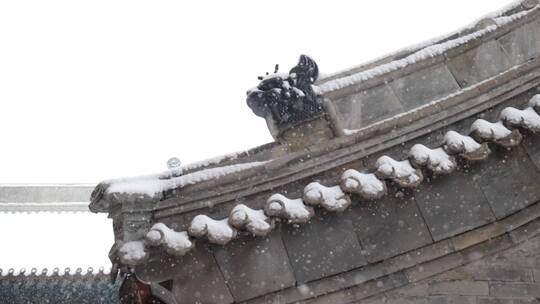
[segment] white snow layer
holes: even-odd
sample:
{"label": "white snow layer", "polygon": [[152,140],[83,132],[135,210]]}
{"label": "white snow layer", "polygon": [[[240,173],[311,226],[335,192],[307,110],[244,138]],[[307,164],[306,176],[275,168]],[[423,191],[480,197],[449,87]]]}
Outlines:
{"label": "white snow layer", "polygon": [[509,11],[521,6],[522,0],[518,0],[509,4],[498,10],[494,11],[479,18],[473,22],[461,28],[446,34],[417,43],[414,44],[392,53],[379,57],[356,66],[355,67],[328,74],[323,75],[322,80],[342,74],[344,74],[352,70],[360,69],[363,67],[372,65],[379,61],[382,61],[388,58],[396,57],[398,55],[407,52],[416,52],[426,47],[448,39],[461,33],[469,31],[475,28],[478,22],[487,19],[497,19]]}
{"label": "white snow layer", "polygon": [[208,241],[215,244],[224,245],[231,241],[236,235],[236,230],[229,225],[228,220],[230,219],[226,218],[221,220],[215,220],[205,215],[197,215],[192,221],[188,230],[190,235],[199,238],[203,237],[207,237]]}
{"label": "white snow layer", "polygon": [[510,16],[492,18],[496,24],[484,28],[475,32],[450,40],[440,43],[427,46],[404,58],[380,65],[373,68],[362,71],[355,74],[336,79],[320,84],[319,87],[322,93],[332,92],[382,75],[396,70],[401,69],[420,61],[438,56],[453,48],[458,47],[471,41],[480,38],[485,35],[496,30],[499,27],[523,17],[531,11],[523,11]]}
{"label": "white snow layer", "polygon": [[444,135],[444,140],[443,147],[446,152],[450,154],[458,154],[462,157],[470,161],[474,161],[483,160],[487,158],[491,152],[486,142],[481,144],[480,144],[471,137],[462,135],[454,131],[449,131]]}
{"label": "white snow layer", "polygon": [[344,134],[347,135],[351,135],[356,133],[357,132],[359,131],[357,130],[347,129],[343,129]]}
{"label": "white snow layer", "polygon": [[186,165],[181,167],[181,170],[184,172],[190,170],[192,170],[211,165],[219,164],[221,162],[225,160],[234,160],[238,158],[238,156],[246,152],[244,151],[240,151],[238,152],[230,153],[215,157],[192,163]]}
{"label": "white snow layer", "polygon": [[509,16],[502,16],[491,18],[496,24],[499,27],[514,21],[522,18],[531,12],[527,10],[524,11],[522,11]]}
{"label": "white snow layer", "polygon": [[186,254],[190,250],[194,247],[194,243],[190,239],[187,231],[177,232],[169,228],[163,223],[155,223],[146,235],[146,239],[149,244],[156,246],[162,244],[165,246],[167,252],[171,254],[181,256]]}
{"label": "white snow layer", "polygon": [[503,125],[503,123],[499,121],[495,123],[490,122],[482,119],[476,119],[471,126],[471,133],[475,133],[483,139],[488,140],[499,140],[511,135],[511,131]]}
{"label": "white snow layer", "polygon": [[135,265],[147,258],[148,254],[145,250],[143,241],[130,241],[132,242],[127,242],[122,245],[119,250],[119,255],[120,259],[123,264],[131,265]]}
{"label": "white snow layer", "polygon": [[523,2],[528,0],[517,0],[509,3],[500,9],[487,14],[483,17],[480,19],[490,18],[494,18],[499,17],[506,13],[507,12],[517,8],[521,6]]}
{"label": "white snow layer", "polygon": [[540,111],[540,94],[536,94],[538,95],[533,96],[530,100],[528,104],[528,106],[534,108],[537,112]]}
{"label": "white snow layer", "polygon": [[501,113],[501,119],[509,124],[513,126],[526,128],[533,132],[540,132],[540,117],[532,107],[529,107],[523,110],[516,109],[516,108],[509,107],[504,109]]}
{"label": "white snow layer", "polygon": [[361,173],[353,169],[348,169],[342,174],[341,179],[341,187],[344,191],[357,194],[361,196],[366,199],[376,199],[382,197],[386,193],[387,189],[385,183],[377,178],[375,174],[371,173]]}
{"label": "white snow layer", "polygon": [[271,224],[270,218],[265,215],[263,210],[255,210],[250,208],[243,204],[239,204],[234,207],[230,214],[229,219],[229,223],[234,227],[238,229],[242,229],[244,228],[256,236],[266,236],[273,228]]}
{"label": "white snow layer", "polygon": [[456,163],[454,159],[450,156],[441,148],[431,149],[421,144],[416,144],[410,149],[409,153],[409,157],[414,164],[421,166],[425,166],[436,174],[447,174],[452,172],[456,167]]}
{"label": "white snow layer", "polygon": [[382,156],[377,160],[376,165],[377,169],[376,173],[378,177],[387,178],[391,179],[398,184],[403,187],[415,187],[421,183],[423,179],[423,176],[420,171],[412,167],[409,160],[397,161],[387,156]]}
{"label": "white snow layer", "polygon": [[107,181],[110,185],[107,189],[108,194],[114,193],[125,194],[134,194],[147,195],[151,197],[161,192],[213,179],[216,179],[226,175],[238,172],[262,165],[266,162],[251,162],[207,169],[176,177],[170,177],[169,172],[161,174],[150,175],[131,178],[125,178]]}
{"label": "white snow layer", "polygon": [[444,143],[447,148],[446,150],[452,153],[471,153],[475,152],[481,148],[481,145],[477,142],[471,137],[462,135],[457,132],[453,131],[448,131],[444,137]]}
{"label": "white snow layer", "polygon": [[304,200],[307,204],[315,206],[320,206],[330,211],[336,211],[340,212],[345,210],[351,203],[350,198],[343,192],[339,186],[328,187],[324,186],[317,182],[313,182],[304,187]]}
{"label": "white snow layer", "polygon": [[311,207],[304,205],[302,199],[290,199],[280,194],[273,194],[267,201],[265,208],[266,215],[271,216],[275,216],[287,219],[292,223],[306,223],[314,215],[314,211]]}
{"label": "white snow layer", "polygon": [[350,135],[372,128],[376,125],[383,125],[391,121],[396,121],[408,115],[412,115],[414,113],[419,113],[426,110],[426,109],[443,103],[450,99],[463,94],[477,90],[480,87],[504,74],[509,73],[510,71],[518,69],[519,66],[514,66],[505,71],[486,79],[467,87],[445,96],[404,112],[395,115],[366,126],[359,129],[344,129],[344,135]]}

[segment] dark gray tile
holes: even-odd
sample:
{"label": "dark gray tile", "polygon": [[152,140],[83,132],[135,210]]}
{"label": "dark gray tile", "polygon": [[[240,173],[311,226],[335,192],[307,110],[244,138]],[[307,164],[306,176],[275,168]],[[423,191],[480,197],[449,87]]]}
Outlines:
{"label": "dark gray tile", "polygon": [[479,295],[489,295],[489,286],[488,282],[484,281],[453,280],[453,281],[434,282],[430,282],[428,286],[428,293],[432,295],[472,295],[470,296]]}
{"label": "dark gray tile", "polygon": [[160,264],[146,265],[146,269],[154,269],[156,273],[171,272],[175,274],[173,281],[172,292],[177,300],[182,303],[232,303],[234,300],[229,290],[210,250],[205,246],[198,244],[197,248],[193,250],[184,257],[176,259],[168,259],[162,260]]}
{"label": "dark gray tile", "polygon": [[536,298],[540,298],[540,283],[532,283],[528,284],[524,283],[515,283],[505,282],[503,283],[494,283],[490,284],[490,295],[497,297],[517,297]]}
{"label": "dark gray tile", "polygon": [[480,298],[480,296],[477,300],[477,304],[540,304],[540,299],[536,298],[517,298],[519,299],[513,298],[489,297],[481,298]]}
{"label": "dark gray tile", "polygon": [[525,150],[521,145],[510,150],[493,147],[493,153],[487,160],[480,163],[472,169],[478,168],[478,176],[480,185],[494,212],[497,218],[502,218],[540,200],[540,189],[538,182],[540,179],[540,172],[528,156]]}
{"label": "dark gray tile", "polygon": [[365,251],[369,262],[376,262],[423,246],[432,242],[431,237],[418,208],[410,194],[397,193],[391,190],[387,196],[383,199],[371,202],[358,201],[357,197],[353,196],[353,206],[348,213],[352,220],[354,228]]}
{"label": "dark gray tile", "polygon": [[395,94],[405,110],[409,110],[420,106],[459,90],[459,86],[445,64],[438,64],[415,72],[393,81],[390,84]]}
{"label": "dark gray tile", "polygon": [[214,254],[233,295],[235,300],[239,302],[292,286],[295,284],[294,276],[279,231],[275,230],[268,237],[262,238],[246,237],[235,240],[223,247],[215,247]]}
{"label": "dark gray tile", "polygon": [[512,64],[516,65],[524,62],[540,54],[540,41],[538,33],[538,29],[540,26],[540,20],[536,20],[527,24],[526,24],[519,28],[512,31],[498,39],[499,42],[507,54],[508,54]]}
{"label": "dark gray tile", "polygon": [[313,218],[307,224],[299,226],[288,225],[283,227],[283,240],[289,256],[297,281],[302,283],[339,273],[359,267],[366,264],[366,260],[362,253],[362,249],[359,243],[353,228],[352,221],[344,214],[339,214],[322,212]]}
{"label": "dark gray tile", "polygon": [[473,174],[463,172],[462,168],[457,170],[448,175],[429,178],[416,190],[415,198],[427,224],[435,241],[437,241],[480,226],[494,220],[495,218],[485,197],[477,182],[474,179]]}
{"label": "dark gray tile", "polygon": [[388,85],[384,84],[379,86],[367,89],[357,93],[348,95],[340,99],[336,100],[335,104],[337,109],[337,113],[339,116],[344,128],[351,129],[357,129],[372,123],[389,117],[399,113],[403,112],[403,108],[391,89]]}
{"label": "dark gray tile", "polygon": [[452,58],[448,62],[448,67],[458,82],[463,88],[479,82],[504,71],[511,66],[510,62],[497,41],[489,41],[477,47]]}
{"label": "dark gray tile", "polygon": [[539,170],[540,170],[540,136],[536,136],[531,134],[526,134],[523,140],[523,144],[530,158],[534,163]]}

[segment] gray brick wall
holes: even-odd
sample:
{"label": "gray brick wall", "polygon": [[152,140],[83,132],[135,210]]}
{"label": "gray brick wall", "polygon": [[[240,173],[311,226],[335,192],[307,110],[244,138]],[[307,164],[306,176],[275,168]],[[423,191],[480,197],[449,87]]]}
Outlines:
{"label": "gray brick wall", "polygon": [[499,253],[420,281],[359,302],[370,304],[378,303],[397,304],[417,303],[424,304],[462,303],[473,304],[511,304],[540,303],[540,235],[517,246]]}

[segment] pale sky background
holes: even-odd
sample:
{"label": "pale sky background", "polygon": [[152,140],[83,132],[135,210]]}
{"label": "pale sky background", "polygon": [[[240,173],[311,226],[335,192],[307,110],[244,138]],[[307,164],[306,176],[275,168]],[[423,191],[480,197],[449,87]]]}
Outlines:
{"label": "pale sky background", "polygon": [[309,54],[318,62],[321,72],[327,74],[351,67],[394,51],[455,30],[507,4],[509,0],[441,1],[426,0],[350,1],[135,1],[73,1],[17,1],[0,1],[0,183],[55,182],[95,183],[108,178],[158,172],[166,169],[166,159],[177,155],[184,164],[223,154],[247,149],[271,141],[265,122],[254,115],[245,103],[245,91],[257,84],[257,76],[273,70],[274,64],[279,63],[282,71],[289,71],[301,53]]}
{"label": "pale sky background", "polygon": [[[246,149],[272,141],[265,122],[254,115],[245,103],[245,91],[257,84],[257,76],[271,71],[277,62],[285,73],[295,64],[299,55],[305,53],[315,58],[322,74],[330,74],[458,29],[507,4],[509,0],[466,0],[438,1],[429,0],[345,1],[156,1],[66,0],[34,1],[0,1],[0,183],[96,183],[103,179],[164,171],[168,157],[176,156],[186,163]],[[108,265],[107,253],[112,243],[112,227],[104,216],[87,213],[37,214],[0,214],[0,243],[11,245],[0,249],[0,267],[74,266]]]}

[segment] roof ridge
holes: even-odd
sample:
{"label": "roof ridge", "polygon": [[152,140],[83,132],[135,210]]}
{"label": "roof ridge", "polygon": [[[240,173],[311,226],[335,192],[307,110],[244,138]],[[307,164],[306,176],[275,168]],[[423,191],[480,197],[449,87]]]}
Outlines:
{"label": "roof ridge", "polygon": [[530,7],[529,0],[518,0],[510,3],[498,10],[485,14],[468,24],[450,32],[433,38],[427,39],[423,41],[389,53],[378,58],[367,61],[358,65],[335,72],[321,76],[317,84],[319,84],[339,78],[341,78],[340,75],[348,74],[352,71],[357,70],[358,73],[363,70],[367,70],[373,67],[382,65],[386,61],[401,57],[405,57],[424,48],[428,47],[435,44],[441,43],[450,39],[456,35],[460,36],[472,30],[482,21],[487,19],[501,17],[508,13],[515,12],[516,9]]}
{"label": "roof ridge", "polygon": [[94,268],[90,266],[85,269],[81,267],[75,268],[67,267],[62,270],[58,267],[52,268],[43,267],[39,272],[37,267],[31,268],[29,272],[27,272],[27,268],[23,267],[17,269],[13,268],[9,268],[5,273],[3,268],[0,268],[0,280],[6,278],[17,278],[40,277],[65,277],[69,276],[74,277],[78,276],[81,277],[87,277],[91,276],[95,277],[100,276],[108,276],[111,272],[111,268],[100,266],[102,267],[97,268],[97,273]]}
{"label": "roof ridge", "polygon": [[[255,226],[264,227],[264,236],[274,228],[275,221],[283,220],[291,224],[302,224],[307,222],[314,216],[313,207],[321,207],[331,212],[342,212],[351,204],[349,197],[351,193],[363,195],[367,199],[380,198],[386,194],[385,180],[393,181],[399,188],[417,188],[424,180],[423,171],[429,171],[436,175],[451,174],[457,167],[456,158],[462,158],[468,161],[484,161],[491,153],[488,142],[506,148],[514,147],[520,144],[523,138],[518,129],[528,130],[533,133],[540,133],[540,94],[532,97],[523,111],[512,107],[505,107],[499,114],[499,120],[493,123],[478,118],[471,125],[467,136],[452,130],[447,131],[441,146],[430,148],[418,143],[410,148],[407,158],[396,160],[386,155],[379,157],[373,169],[352,174],[344,172],[338,185],[322,185],[313,180],[302,190],[303,196],[299,198],[288,198],[278,192],[270,194],[263,209],[252,209],[246,206],[240,211],[233,208],[228,217],[214,219],[203,213],[196,215],[186,231],[173,231],[168,234],[182,234],[182,241],[178,243],[178,236],[172,237],[176,240],[173,254],[183,256],[194,247],[190,237],[206,239],[210,244],[225,245],[237,237],[237,229],[246,230],[254,236],[261,235],[253,232]],[[121,263],[134,266],[143,263],[149,256],[148,248],[168,243],[168,235],[153,228],[138,240],[118,241],[118,253]],[[252,215],[262,211],[263,215],[256,217]],[[236,202],[235,206],[243,205]]]}
{"label": "roof ridge", "polygon": [[484,19],[479,21],[476,27],[470,28],[477,30],[470,32],[465,32],[461,35],[452,39],[443,39],[432,44],[426,45],[414,50],[400,58],[393,59],[393,60],[362,69],[353,73],[330,79],[317,84],[323,94],[339,90],[378,77],[385,75],[391,72],[405,68],[421,61],[439,56],[450,50],[458,47],[476,39],[479,39],[490,33],[494,32],[498,29],[513,22],[521,19],[532,12],[538,10],[540,5],[537,5],[532,8],[517,12],[509,16],[500,16],[489,18],[490,22],[484,22]]}

